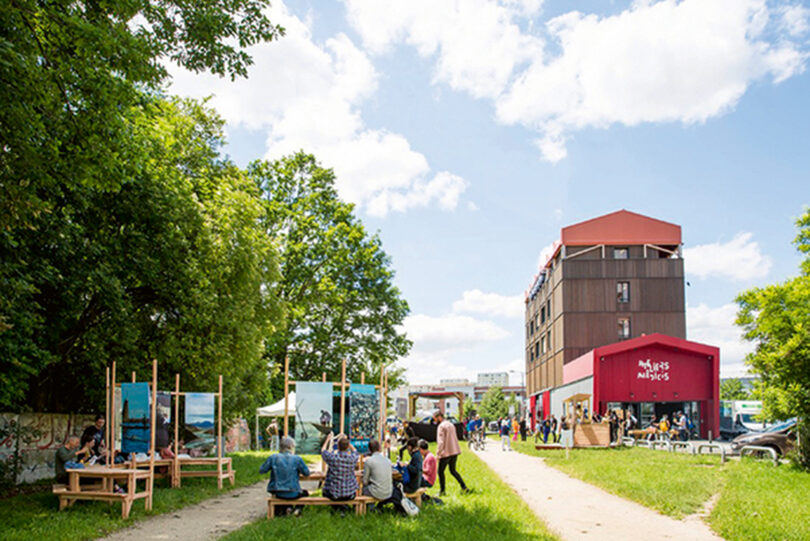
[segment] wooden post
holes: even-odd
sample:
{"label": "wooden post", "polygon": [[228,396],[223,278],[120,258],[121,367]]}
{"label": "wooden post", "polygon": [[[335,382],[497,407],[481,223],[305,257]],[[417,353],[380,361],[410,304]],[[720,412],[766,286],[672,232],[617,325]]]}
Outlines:
{"label": "wooden post", "polygon": [[380,439],[381,445],[385,440],[385,431],[386,427],[385,418],[384,391],[384,385],[385,369],[384,365],[381,365],[380,378],[379,392],[380,412]]}
{"label": "wooden post", "polygon": [[345,400],[346,378],[346,361],[347,360],[343,359],[342,364],[341,387],[341,405],[340,424],[340,428],[339,433],[343,433],[345,426]]}
{"label": "wooden post", "polygon": [[326,372],[323,372],[322,375],[322,382],[326,382]]}
{"label": "wooden post", "polygon": [[109,449],[110,437],[109,439],[110,429],[110,368],[108,365],[106,368],[105,381],[106,385],[105,402],[105,422],[104,443],[108,450],[107,465],[111,465],[110,457],[112,456]]}
{"label": "wooden post", "polygon": [[152,367],[152,392],[150,430],[150,448],[151,448],[149,469],[150,475],[147,481],[148,489],[148,494],[146,498],[145,507],[148,512],[152,509],[152,497],[154,481],[154,466],[156,451],[156,417],[157,395],[157,360],[153,358]]}
{"label": "wooden post", "polygon": [[285,398],[284,407],[284,437],[288,436],[288,430],[289,398],[289,357],[287,354],[285,357],[284,380],[284,394]]}
{"label": "wooden post", "polygon": [[134,371],[132,371],[131,376],[131,381],[132,383],[136,383],[136,372]]}
{"label": "wooden post", "polygon": [[222,456],[223,452],[222,445],[222,412],[223,390],[223,377],[220,373],[219,378],[218,403],[218,423],[217,446],[217,458],[218,486],[220,490],[223,488],[222,475]]}
{"label": "wooden post", "polygon": [[174,412],[174,457],[172,465],[172,474],[171,483],[172,487],[180,487],[180,481],[179,448],[179,416],[180,384],[180,377],[179,373],[176,373],[175,381]]}
{"label": "wooden post", "polygon": [[361,372],[361,384],[365,384],[365,373],[363,372]]}
{"label": "wooden post", "polygon": [[110,465],[114,464],[114,460],[116,437],[116,404],[115,400],[116,380],[116,362],[113,360],[111,374],[111,387],[112,391],[111,402],[111,418],[112,422],[110,442],[111,461]]}

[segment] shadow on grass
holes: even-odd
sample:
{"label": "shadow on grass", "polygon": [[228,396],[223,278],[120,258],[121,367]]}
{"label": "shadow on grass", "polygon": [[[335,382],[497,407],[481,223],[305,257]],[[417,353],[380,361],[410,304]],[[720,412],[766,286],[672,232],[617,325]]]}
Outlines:
{"label": "shadow on grass", "polygon": [[517,520],[490,503],[467,501],[463,506],[452,503],[440,506],[425,505],[417,517],[403,517],[389,509],[379,513],[371,511],[365,516],[347,515],[343,517],[327,508],[305,508],[301,517],[283,517],[254,523],[224,538],[229,541],[246,541],[270,539],[292,539],[303,536],[307,541],[332,540],[344,541],[395,538],[400,539],[426,539],[457,540],[485,539],[496,540],[554,539],[554,537],[532,528],[528,521]]}
{"label": "shadow on grass", "polygon": [[[152,511],[148,513],[144,510],[144,500],[135,500],[129,520],[121,520],[121,505],[102,502],[80,501],[62,511],[58,511],[58,499],[50,491],[16,496],[0,500],[0,513],[1,521],[0,539],[12,541],[32,540],[41,541],[56,539],[65,541],[96,538],[131,525],[140,520],[181,508],[220,494],[215,478],[189,478],[184,480],[180,489],[171,489],[167,479],[156,479]],[[258,469],[266,455],[253,453],[233,454],[233,464],[237,472],[235,489],[261,481]],[[230,485],[226,482],[223,492],[230,490]]]}

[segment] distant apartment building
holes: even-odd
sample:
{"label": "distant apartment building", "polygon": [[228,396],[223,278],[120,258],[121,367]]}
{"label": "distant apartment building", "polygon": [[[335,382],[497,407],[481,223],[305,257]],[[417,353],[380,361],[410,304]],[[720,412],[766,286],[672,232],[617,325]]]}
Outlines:
{"label": "distant apartment building", "polygon": [[682,255],[681,226],[623,210],[562,228],[551,255],[534,278],[525,298],[525,344],[526,384],[529,395],[563,384],[563,367],[581,355],[597,347],[655,332],[685,339],[684,271]]}
{"label": "distant apartment building", "polygon": [[505,387],[509,385],[509,374],[506,372],[490,372],[488,373],[478,373],[476,385],[479,386],[498,386]]}

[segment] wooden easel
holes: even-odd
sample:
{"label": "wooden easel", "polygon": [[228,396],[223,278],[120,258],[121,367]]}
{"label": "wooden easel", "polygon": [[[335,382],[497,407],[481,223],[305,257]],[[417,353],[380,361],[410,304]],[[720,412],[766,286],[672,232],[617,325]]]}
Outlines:
{"label": "wooden easel", "polygon": [[[216,443],[217,455],[215,459],[206,457],[190,458],[180,458],[179,453],[179,399],[189,393],[180,391],[180,375],[176,372],[175,379],[175,391],[170,393],[174,398],[174,451],[172,483],[172,487],[180,487],[182,477],[216,477],[218,488],[223,489],[223,479],[229,479],[230,483],[234,485],[235,470],[232,469],[232,462],[230,458],[223,457],[222,437],[223,376],[220,374],[218,378],[218,390],[216,394],[217,406],[217,439]],[[210,465],[215,464],[217,469],[213,471],[199,470],[182,472],[182,465]],[[224,466],[227,470],[223,471]]]}
{"label": "wooden easel", "polygon": [[[289,432],[289,386],[297,384],[299,382],[289,379],[289,356],[285,357],[284,388],[284,436],[288,436]],[[332,386],[339,386],[341,391],[340,424],[339,434],[345,428],[345,412],[346,388],[351,384],[346,379],[346,360],[343,358],[341,370],[341,382],[332,382]],[[380,384],[374,386],[381,391],[379,395],[381,415],[378,424],[380,428],[379,432],[382,437],[385,425],[384,420],[385,405],[387,398],[387,390],[386,385],[388,381],[384,379],[385,373],[384,367],[381,372]],[[361,373],[361,384],[365,384],[365,372]],[[326,372],[322,373],[322,382],[326,382]]]}

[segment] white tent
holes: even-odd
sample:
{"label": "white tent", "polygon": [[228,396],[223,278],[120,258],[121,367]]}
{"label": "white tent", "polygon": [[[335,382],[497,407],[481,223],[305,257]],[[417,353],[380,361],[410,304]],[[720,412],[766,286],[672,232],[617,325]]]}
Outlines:
{"label": "white tent", "polygon": [[[256,428],[255,433],[256,449],[259,449],[259,417],[283,417],[285,413],[285,401],[283,397],[281,400],[271,405],[261,407],[256,409]],[[289,393],[288,398],[288,414],[294,416],[296,411],[295,408],[295,391]]]}

